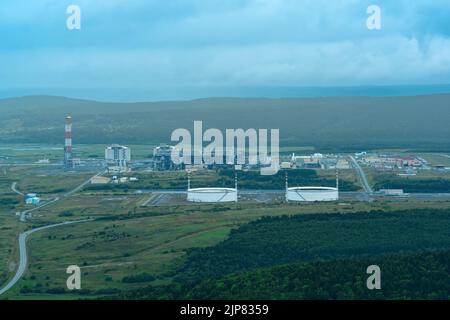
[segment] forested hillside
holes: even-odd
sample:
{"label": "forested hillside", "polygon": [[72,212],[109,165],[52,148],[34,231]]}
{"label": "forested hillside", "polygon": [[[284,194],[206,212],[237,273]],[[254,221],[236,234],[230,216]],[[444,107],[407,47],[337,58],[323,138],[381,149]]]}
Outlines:
{"label": "forested hillside", "polygon": [[213,247],[189,250],[186,262],[177,277],[182,281],[196,281],[203,278],[212,277],[218,277],[228,274],[281,264],[304,261],[327,260],[368,256],[433,249],[450,249],[450,214],[444,211],[430,210],[409,210],[398,212],[371,212],[367,213],[302,215],[278,217],[267,217],[243,226],[233,231],[228,239]]}
{"label": "forested hillside", "polygon": [[[348,299],[450,299],[450,215],[448,211],[432,209],[417,209],[393,212],[365,212],[345,214],[313,214],[277,217],[266,217],[242,226],[231,233],[228,239],[212,247],[188,250],[186,260],[178,270],[168,273],[174,280],[168,285],[154,285],[124,293],[122,297],[136,299]],[[377,265],[381,267],[382,290],[369,291],[366,286],[368,276],[366,272],[368,265]]]}
{"label": "forested hillside", "polygon": [[72,114],[74,122],[73,129],[74,143],[112,143],[143,144],[169,142],[172,131],[177,128],[186,128],[193,131],[193,120],[202,120],[205,128],[255,128],[280,129],[281,146],[312,146],[331,149],[366,149],[374,147],[399,147],[418,148],[426,150],[450,150],[450,127],[448,123],[450,116],[450,95],[430,95],[411,97],[344,97],[288,99],[260,99],[214,98],[189,101],[138,103],[108,103],[71,99],[59,97],[35,96],[0,100],[0,142],[10,142],[61,143],[65,115]]}
{"label": "forested hillside", "polygon": [[[135,299],[223,299],[238,300],[243,299],[262,300],[271,299],[276,300],[287,299],[291,300],[306,299],[437,299],[450,300],[450,251],[441,251],[437,252],[424,252],[412,254],[400,254],[358,259],[348,259],[290,264],[258,269],[244,273],[231,275],[219,278],[209,278],[194,284],[176,284],[160,286],[152,286],[122,294],[120,298]],[[381,290],[368,290],[366,284],[367,277],[366,268],[371,265],[378,265],[381,270]]]}
{"label": "forested hillside", "polygon": [[[203,281],[188,292],[185,298],[200,299],[341,299],[443,299],[448,300],[450,296],[450,252],[442,252],[386,256],[356,260],[341,260],[296,264],[260,269],[248,273]],[[382,271],[381,282],[381,290],[368,290],[366,285],[367,275],[366,270],[368,265],[378,265]]]}

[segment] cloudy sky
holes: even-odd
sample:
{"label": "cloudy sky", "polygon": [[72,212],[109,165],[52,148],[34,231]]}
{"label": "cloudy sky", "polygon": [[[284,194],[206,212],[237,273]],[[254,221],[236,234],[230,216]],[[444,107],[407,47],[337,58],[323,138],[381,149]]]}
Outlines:
{"label": "cloudy sky", "polygon": [[[3,92],[37,93],[56,94],[62,90],[88,90],[92,93],[123,90],[140,90],[144,92],[164,92],[177,98],[180,92],[202,88],[249,87],[356,86],[381,85],[419,85],[450,84],[450,0],[444,0],[176,0],[17,0],[1,2],[0,7],[0,87]],[[66,27],[66,7],[76,3],[81,9],[81,30],[70,31]],[[382,12],[382,30],[367,30],[367,8],[371,4],[380,5]]]}

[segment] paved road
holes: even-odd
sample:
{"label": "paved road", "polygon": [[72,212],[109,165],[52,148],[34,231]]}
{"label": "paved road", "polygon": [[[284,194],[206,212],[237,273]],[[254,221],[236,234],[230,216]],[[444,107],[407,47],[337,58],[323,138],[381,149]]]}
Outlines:
{"label": "paved road", "polygon": [[[21,222],[25,222],[29,214],[42,208],[60,200],[62,200],[58,197],[56,197],[56,198],[37,207],[24,211],[20,213],[20,220]],[[64,193],[64,197],[68,197],[82,189],[84,186],[88,184],[93,177],[100,175],[105,172],[104,171],[103,169],[102,171],[98,173],[73,189],[65,194]],[[10,189],[13,189],[13,184],[15,189],[15,184],[14,182]]]}
{"label": "paved road", "polygon": [[21,212],[20,215],[20,220],[21,222],[25,222],[27,217],[33,212],[38,210],[55,202],[59,200],[61,198],[57,197],[52,200],[48,202],[42,204],[37,207],[27,210]]}
{"label": "paved road", "polygon": [[80,190],[86,185],[90,183],[91,179],[100,175],[104,173],[106,171],[104,170],[103,170],[99,172],[85,181],[81,184],[65,194],[64,197],[68,197],[74,193],[78,192]]}
{"label": "paved road", "polygon": [[16,193],[22,196],[23,196],[25,195],[21,192],[17,190],[16,185],[17,187],[17,182],[13,182],[11,186],[11,190]]}
{"label": "paved road", "polygon": [[[28,215],[34,211],[35,211],[52,203],[59,200],[59,199],[57,196],[56,198],[50,201],[40,205],[37,207],[27,210],[21,212],[20,215],[20,220],[21,222],[25,222]],[[11,186],[11,190],[16,193],[22,196],[24,196],[24,194],[18,190],[17,191],[16,185],[17,187],[17,182],[13,182]]]}
{"label": "paved road", "polygon": [[61,223],[35,228],[22,233],[19,236],[19,250],[20,260],[18,268],[14,276],[4,288],[0,289],[0,296],[6,292],[14,286],[20,279],[26,270],[27,264],[27,252],[26,243],[28,236],[38,231],[51,228],[67,225],[85,222],[92,221],[92,219],[86,219],[88,220],[73,221],[69,221]]}
{"label": "paved road", "polygon": [[[28,236],[35,232],[42,230],[56,227],[66,225],[84,222],[91,221],[91,219],[86,220],[74,221],[69,221],[61,223],[40,227],[24,232],[19,235],[19,249],[20,261],[19,266],[15,275],[11,280],[4,288],[0,289],[0,296],[14,286],[24,273],[26,269],[27,263],[27,258],[26,241]],[[57,197],[51,201],[32,209],[21,212],[20,220],[25,221],[27,215],[34,211],[38,210],[45,206],[47,206],[60,200],[61,198]],[[90,182],[90,178],[64,195],[64,197],[68,197],[81,189]],[[104,172],[104,169],[102,171],[93,176],[98,176]]]}
{"label": "paved road", "polygon": [[369,195],[373,193],[373,191],[369,184],[366,176],[363,169],[361,167],[357,161],[353,156],[350,156],[350,158],[354,166],[358,173],[360,180],[361,183],[366,193],[370,194]]}
{"label": "paved road", "polygon": [[[186,189],[147,189],[143,190],[140,190],[135,193],[146,194],[150,193],[159,194],[187,194],[187,193]],[[285,189],[239,189],[238,187],[238,192],[241,194],[262,194],[269,193],[267,194],[276,193],[285,193]]]}

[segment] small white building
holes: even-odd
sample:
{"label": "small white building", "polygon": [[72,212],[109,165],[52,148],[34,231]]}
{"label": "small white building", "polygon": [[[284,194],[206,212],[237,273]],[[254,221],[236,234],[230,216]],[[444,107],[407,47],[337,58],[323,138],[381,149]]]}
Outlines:
{"label": "small white building", "polygon": [[387,196],[400,196],[404,195],[404,190],[402,189],[380,189],[380,193]]}
{"label": "small white building", "polygon": [[108,184],[111,180],[110,178],[102,176],[94,176],[96,177],[92,177],[90,182],[92,183],[90,184]]}
{"label": "small white building", "polygon": [[26,204],[37,205],[39,205],[41,200],[39,197],[35,196],[33,197],[27,197],[25,201]]}
{"label": "small white building", "polygon": [[123,166],[110,166],[107,168],[108,172],[108,173],[115,174],[123,173],[127,173],[131,172],[131,169],[129,167]]}
{"label": "small white building", "polygon": [[281,162],[280,167],[282,169],[291,169],[292,167],[292,166],[291,162]]}
{"label": "small white building", "polygon": [[336,164],[336,169],[343,170],[351,169],[350,168],[350,162],[349,164],[348,160],[344,159],[338,159],[337,163]]}

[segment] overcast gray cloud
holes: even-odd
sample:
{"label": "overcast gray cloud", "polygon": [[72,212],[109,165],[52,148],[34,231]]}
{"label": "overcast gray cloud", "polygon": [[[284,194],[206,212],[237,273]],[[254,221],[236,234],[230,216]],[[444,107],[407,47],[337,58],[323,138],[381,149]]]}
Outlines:
{"label": "overcast gray cloud", "polygon": [[[450,83],[450,2],[441,0],[419,1],[371,1],[343,0],[339,1],[309,0],[175,0],[163,1],[113,0],[105,1],[83,0],[76,1],[46,0],[27,1],[19,0],[0,4],[0,86],[4,88],[163,88],[169,91],[172,86],[317,86],[395,84],[425,84]],[[82,30],[69,32],[65,26],[67,4],[78,4],[82,11]],[[369,31],[366,27],[366,7],[373,2],[382,8],[382,31]]]}

